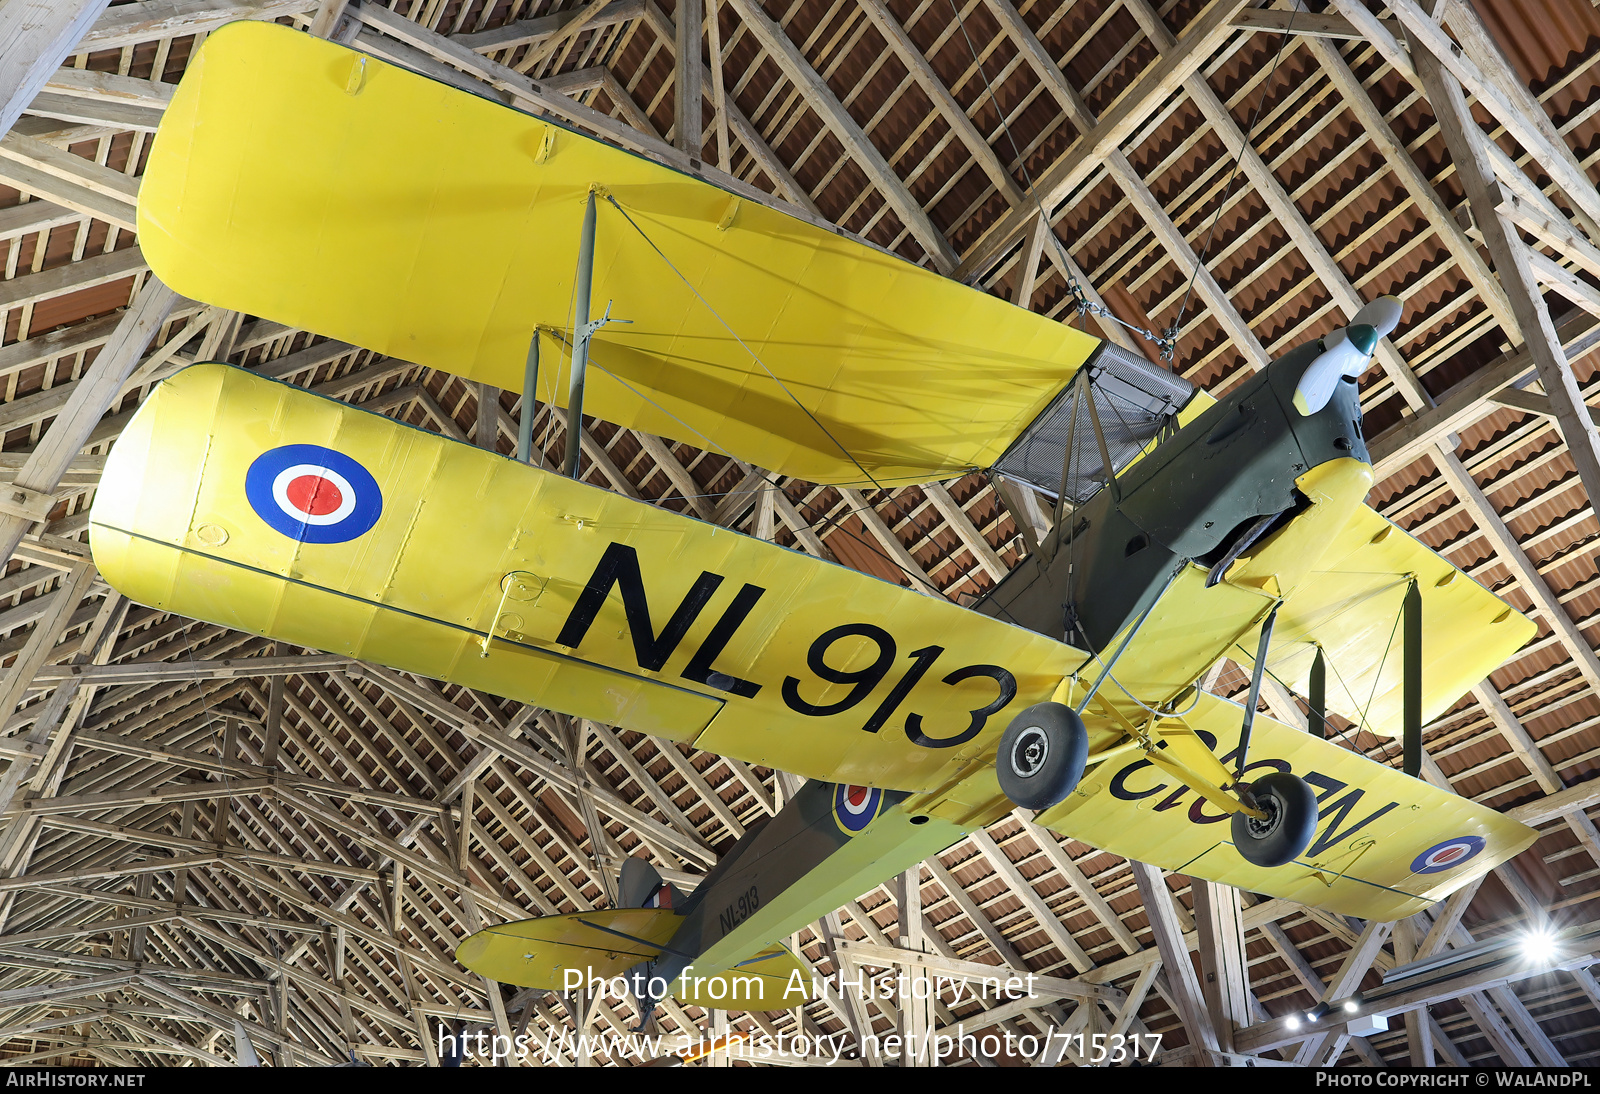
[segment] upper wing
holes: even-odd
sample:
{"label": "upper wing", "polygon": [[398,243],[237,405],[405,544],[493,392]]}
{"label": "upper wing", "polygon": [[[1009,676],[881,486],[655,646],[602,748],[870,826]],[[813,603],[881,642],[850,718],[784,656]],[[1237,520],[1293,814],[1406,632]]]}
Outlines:
{"label": "upper wing", "polygon": [[573,284],[584,201],[592,185],[618,205],[600,200],[592,307],[629,323],[606,326],[595,339],[584,410],[610,421],[733,455],[774,471],[818,482],[925,481],[993,464],[1102,342],[858,242],[592,139],[286,27],[241,21],[210,35],[172,98],[143,176],[138,213],[140,241],[152,269],[178,292],[508,389],[521,390],[530,335],[543,327],[538,398],[565,405],[567,381],[565,333],[573,328]]}
{"label": "upper wing", "polygon": [[[1042,825],[1115,853],[1179,872],[1360,917],[1390,920],[1410,915],[1530,846],[1538,833],[1502,814],[1259,714],[1254,722],[1248,771],[1289,770],[1307,780],[1318,795],[1320,818],[1311,844],[1295,862],[1276,868],[1253,867],[1232,847],[1228,817],[1145,760],[1123,756],[1092,769],[1072,795],[1037,818]],[[1184,721],[1209,744],[1232,745],[1238,737],[1243,707],[1203,692]],[[1085,720],[1091,730],[1107,728],[1091,711]]]}
{"label": "upper wing", "polygon": [[[1435,552],[1369,508],[1360,507],[1323,557],[1318,569],[1295,589],[1280,611],[1268,657],[1268,669],[1288,686],[1306,694],[1317,645],[1325,651],[1327,706],[1382,736],[1399,734],[1402,714],[1402,635],[1398,626],[1403,598],[1414,574],[1423,601],[1423,723],[1437,717],[1529,640],[1537,629],[1534,623],[1489,592]],[[1253,662],[1258,640],[1253,634],[1241,640],[1230,655],[1247,665]]]}
{"label": "upper wing", "polygon": [[224,365],[194,365],[161,384],[141,406],[112,449],[90,518],[94,559],[109,582],[131,598],[169,611],[426,675],[810,777],[894,789],[924,789],[992,750],[1012,713],[1046,698],[1084,655],[1052,639],[849,569],[631,499]]}

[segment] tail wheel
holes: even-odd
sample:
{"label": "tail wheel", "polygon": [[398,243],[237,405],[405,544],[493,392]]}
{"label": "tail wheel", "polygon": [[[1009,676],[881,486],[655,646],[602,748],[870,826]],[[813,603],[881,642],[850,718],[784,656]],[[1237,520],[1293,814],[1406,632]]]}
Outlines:
{"label": "tail wheel", "polygon": [[1015,805],[1038,810],[1048,808],[1065,798],[1076,787],[1084,772],[1088,753],[1088,734],[1080,717],[1067,705],[1047,701],[1025,709],[1014,718],[1002,735],[996,759],[996,769],[1001,788]]}
{"label": "tail wheel", "polygon": [[1232,839],[1241,856],[1255,866],[1272,867],[1284,865],[1298,857],[1310,843],[1318,820],[1318,807],[1314,791],[1303,779],[1286,772],[1272,772],[1251,785],[1251,792],[1256,802],[1267,814],[1265,818],[1254,818],[1243,812],[1234,813],[1231,821]]}

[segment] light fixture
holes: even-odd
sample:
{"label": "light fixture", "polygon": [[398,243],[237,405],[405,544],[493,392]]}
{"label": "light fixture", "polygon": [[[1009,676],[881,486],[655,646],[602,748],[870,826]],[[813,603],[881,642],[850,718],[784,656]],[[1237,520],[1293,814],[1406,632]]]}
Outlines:
{"label": "light fixture", "polygon": [[1309,1023],[1316,1023],[1329,1014],[1332,1008],[1330,1004],[1326,1001],[1320,1001],[1306,1013],[1306,1021]]}
{"label": "light fixture", "polygon": [[1356,998],[1352,997],[1343,1003],[1343,1010],[1347,1013],[1354,1014],[1360,1010],[1360,1004]]}
{"label": "light fixture", "polygon": [[1545,926],[1528,930],[1520,939],[1520,948],[1523,956],[1531,962],[1542,964],[1547,963],[1556,955],[1557,939]]}
{"label": "light fixture", "polygon": [[1299,1018],[1292,1014],[1287,1017],[1286,1022],[1287,1029],[1291,1031],[1297,1031],[1300,1027],[1301,1023]]}

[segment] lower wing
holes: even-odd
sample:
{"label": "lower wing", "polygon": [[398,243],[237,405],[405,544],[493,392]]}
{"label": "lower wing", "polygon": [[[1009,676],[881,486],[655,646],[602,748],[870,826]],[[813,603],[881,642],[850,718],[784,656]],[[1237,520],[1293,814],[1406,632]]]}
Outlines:
{"label": "lower wing", "polygon": [[[1530,846],[1538,833],[1494,810],[1414,778],[1258,713],[1254,723],[1246,779],[1257,778],[1272,770],[1287,771],[1306,779],[1318,796],[1319,820],[1311,843],[1293,863],[1269,869],[1248,864],[1233,847],[1228,815],[1145,760],[1124,754],[1092,768],[1068,799],[1039,815],[1038,822],[1060,833],[1123,856],[1198,877],[1363,918],[1386,920],[1403,918],[1440,899]],[[1197,704],[1182,720],[1231,767],[1234,757],[1220,752],[1236,742],[1244,710],[1238,704],[1201,692]],[[1085,718],[1090,730],[1103,729],[1091,712]]]}
{"label": "lower wing", "polygon": [[94,558],[111,585],[139,602],[228,627],[414,672],[809,777],[889,789],[920,789],[988,754],[1013,713],[1047,697],[1084,655],[1058,641],[876,578],[432,434],[227,365],[194,365],[166,381],[143,403],[111,452],[90,518]]}

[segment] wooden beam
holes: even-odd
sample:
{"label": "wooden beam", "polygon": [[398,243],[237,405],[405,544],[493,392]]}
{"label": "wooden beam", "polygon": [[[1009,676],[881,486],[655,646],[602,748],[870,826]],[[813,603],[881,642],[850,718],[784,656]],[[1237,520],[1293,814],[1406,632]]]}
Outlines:
{"label": "wooden beam", "polygon": [[940,273],[950,274],[957,266],[956,254],[868,136],[777,23],[768,16],[756,0],[727,0],[729,7],[737,10],[746,28],[859,164]]}
{"label": "wooden beam", "polygon": [[105,10],[74,46],[76,53],[119,49],[154,40],[207,33],[236,20],[250,19],[270,21],[286,16],[300,14],[318,7],[319,0],[142,0]]}
{"label": "wooden beam", "polygon": [[1167,980],[1175,1009],[1198,1053],[1196,1063],[1209,1067],[1216,1059],[1215,1054],[1222,1051],[1219,1035],[1209,1011],[1177,917],[1171,893],[1160,870],[1147,864],[1129,860],[1129,866],[1134,874],[1161,960],[1167,971]]}
{"label": "wooden beam", "polygon": [[[1325,38],[1338,40],[1359,41],[1364,40],[1364,34],[1346,19],[1336,14],[1311,12],[1304,10],[1286,10],[1262,8],[1245,8],[1234,17],[1233,26],[1254,32],[1284,33],[1313,38]],[[1397,32],[1399,24],[1390,19],[1382,21]]]}
{"label": "wooden beam", "polygon": [[[1432,53],[1414,50],[1418,74],[1428,95],[1460,179],[1545,391],[1551,400],[1559,428],[1589,498],[1600,497],[1600,433],[1588,412],[1539,289],[1527,249],[1500,210],[1504,201],[1485,147],[1489,141],[1469,113],[1462,90],[1443,70],[1459,73]],[[1413,36],[1420,32],[1415,17],[1422,15],[1409,0],[1398,0],[1396,10]],[[1431,42],[1430,34],[1442,34],[1437,25],[1423,15],[1422,19],[1432,31],[1421,34]],[[1594,197],[1596,188],[1585,178],[1584,184]],[[1600,690],[1600,680],[1590,681]],[[1599,198],[1594,209],[1600,214]]]}
{"label": "wooden beam", "polygon": [[[1045,210],[1055,209],[1098,168],[1108,152],[1117,148],[1191,75],[1236,31],[1230,22],[1248,0],[1214,0],[1197,18],[1191,21],[1182,39],[1144,70],[1132,88],[1123,93],[1092,129],[1081,135],[1071,148],[1037,179],[1034,190]],[[951,276],[969,282],[999,260],[1026,233],[1035,210],[1028,206],[1014,208],[989,228],[963,257]]]}
{"label": "wooden beam", "polygon": [[0,133],[7,133],[54,72],[88,31],[107,6],[108,0],[13,0],[0,6]]}
{"label": "wooden beam", "polygon": [[[143,355],[144,349],[169,314],[176,299],[172,291],[152,276],[147,281],[91,366],[73,390],[71,396],[14,480],[17,487],[42,494],[51,494]],[[0,511],[0,558],[10,558],[32,521],[26,516]]]}
{"label": "wooden beam", "polygon": [[[694,159],[701,158],[703,139],[703,64],[701,54],[701,44],[704,10],[701,0],[677,0],[675,19],[674,145]],[[595,0],[594,6],[603,7],[603,0]]]}
{"label": "wooden beam", "polygon": [[[1430,70],[1447,69],[1535,160],[1591,222],[1600,222],[1600,193],[1539,102],[1516,77],[1470,5],[1450,4],[1447,19],[1458,37],[1458,43],[1413,0],[1386,0],[1386,6],[1398,17],[1411,43],[1411,56],[1425,83],[1431,82]],[[1436,113],[1443,107],[1440,97],[1431,88],[1428,95]],[[1461,155],[1452,143],[1452,158],[1461,173]],[[1439,117],[1448,142],[1451,136],[1446,117]],[[1353,0],[1339,0],[1340,10],[1344,12]],[[1475,123],[1471,123],[1473,132],[1483,135]],[[1474,205],[1479,225],[1484,221]]]}
{"label": "wooden beam", "polygon": [[1233,1052],[1233,1029],[1250,1025],[1249,970],[1242,927],[1239,891],[1233,887],[1198,879],[1191,879],[1203,980],[1202,987],[1207,1009],[1214,1022],[1220,1048],[1226,1052]]}

